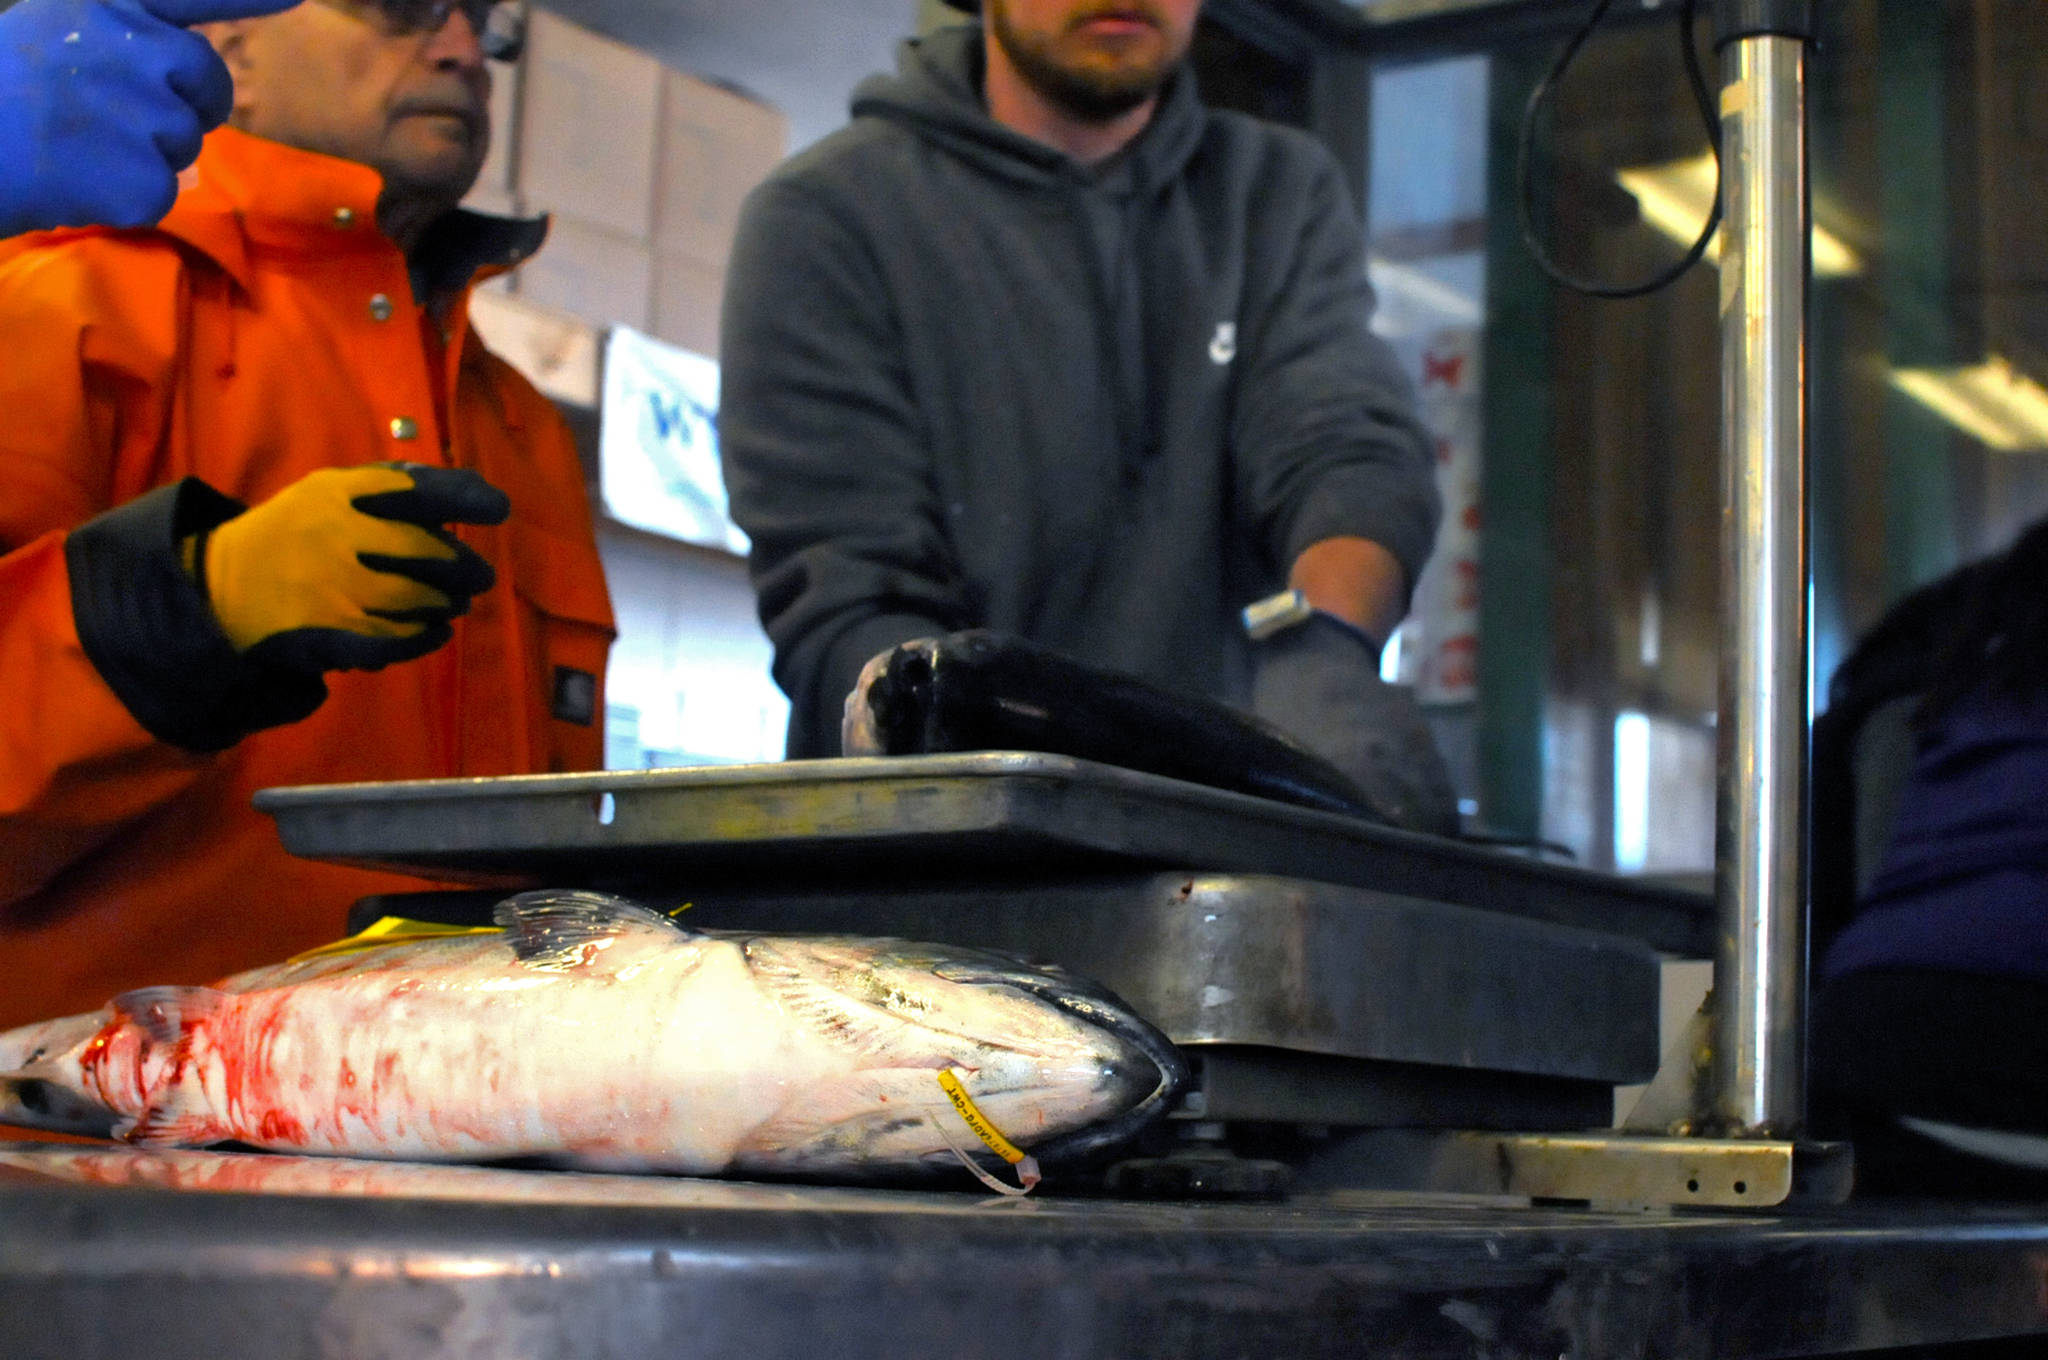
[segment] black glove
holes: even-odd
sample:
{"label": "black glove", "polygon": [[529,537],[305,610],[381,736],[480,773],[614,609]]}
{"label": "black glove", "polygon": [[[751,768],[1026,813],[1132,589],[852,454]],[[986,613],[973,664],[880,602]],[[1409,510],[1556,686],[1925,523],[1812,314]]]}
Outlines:
{"label": "black glove", "polygon": [[1361,630],[1318,610],[1303,621],[1256,644],[1252,712],[1290,734],[1351,778],[1388,822],[1405,829],[1448,836],[1460,833],[1457,801],[1443,757],[1410,690],[1380,680],[1377,647]]}

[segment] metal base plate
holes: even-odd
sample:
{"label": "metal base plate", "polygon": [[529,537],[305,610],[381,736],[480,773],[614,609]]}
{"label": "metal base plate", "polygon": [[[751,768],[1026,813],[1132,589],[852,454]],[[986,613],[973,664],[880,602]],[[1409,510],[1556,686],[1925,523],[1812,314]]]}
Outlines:
{"label": "metal base plate", "polygon": [[1182,1045],[1247,1045],[1340,1057],[1622,1084],[1647,1080],[1656,1071],[1659,962],[1653,950],[1625,938],[1364,889],[1264,876],[1168,873],[1009,888],[935,891],[722,891],[698,895],[682,922],[693,926],[801,933],[869,933],[988,947],[1062,964],[1106,984]]}
{"label": "metal base plate", "polygon": [[1597,1127],[1611,1116],[1614,1100],[1612,1086],[1598,1082],[1503,1072],[1330,1057],[1271,1048],[1205,1044],[1182,1046],[1193,1072],[1176,1117],[1235,1125],[1253,1124],[1355,1128],[1575,1129]]}
{"label": "metal base plate", "polygon": [[1847,1201],[1853,1183],[1853,1159],[1847,1144],[1725,1139],[1649,1137],[1614,1133],[1574,1135],[1527,1134],[1450,1130],[1375,1130],[1350,1135],[1338,1141],[1300,1173],[1304,1185],[1519,1197],[1621,1206],[1684,1206],[1753,1209],[1773,1208],[1795,1200],[1837,1204]]}

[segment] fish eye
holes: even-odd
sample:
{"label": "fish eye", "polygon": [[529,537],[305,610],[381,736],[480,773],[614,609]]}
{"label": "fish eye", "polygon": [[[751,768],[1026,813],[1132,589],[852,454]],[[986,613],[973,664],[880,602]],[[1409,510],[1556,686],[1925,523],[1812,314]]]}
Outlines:
{"label": "fish eye", "polygon": [[26,1057],[24,1065],[31,1065],[41,1060],[48,1053],[48,1046],[44,1045],[38,1047]]}

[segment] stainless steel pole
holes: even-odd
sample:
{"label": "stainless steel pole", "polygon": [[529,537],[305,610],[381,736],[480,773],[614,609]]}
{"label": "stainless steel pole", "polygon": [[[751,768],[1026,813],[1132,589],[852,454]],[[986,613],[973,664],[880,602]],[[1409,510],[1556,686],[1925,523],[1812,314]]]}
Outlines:
{"label": "stainless steel pole", "polygon": [[1749,32],[1723,41],[1722,125],[1725,213],[1720,296],[1723,343],[1723,628],[1720,706],[1717,889],[1720,929],[1716,967],[1714,1126],[1732,1136],[1788,1137],[1799,1131],[1805,1115],[1806,896],[1805,892],[1806,754],[1808,723],[1808,588],[1806,448],[1808,221],[1805,78],[1806,30]]}

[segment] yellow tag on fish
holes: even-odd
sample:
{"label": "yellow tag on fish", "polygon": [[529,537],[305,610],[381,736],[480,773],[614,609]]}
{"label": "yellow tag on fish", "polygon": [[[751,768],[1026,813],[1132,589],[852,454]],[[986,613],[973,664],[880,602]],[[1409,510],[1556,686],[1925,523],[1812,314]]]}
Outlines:
{"label": "yellow tag on fish", "polygon": [[1026,1154],[1006,1140],[982,1114],[967,1093],[963,1085],[949,1068],[938,1071],[938,1081],[954,1108],[970,1129],[988,1148],[1008,1163],[1016,1165],[1024,1161]]}
{"label": "yellow tag on fish", "polygon": [[383,917],[356,935],[303,952],[286,961],[290,964],[434,938],[503,934],[501,927],[466,927],[436,923],[415,921],[397,917]]}

